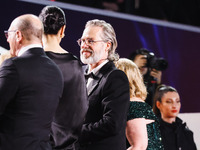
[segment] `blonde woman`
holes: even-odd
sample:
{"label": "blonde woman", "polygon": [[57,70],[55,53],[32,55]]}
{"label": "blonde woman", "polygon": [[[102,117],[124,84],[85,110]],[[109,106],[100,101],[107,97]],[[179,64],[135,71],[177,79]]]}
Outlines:
{"label": "blonde woman", "polygon": [[144,100],[146,99],[147,93],[145,85],[144,86],[142,75],[141,75],[139,70],[135,63],[128,59],[124,58],[120,58],[115,64],[117,68],[125,72],[129,80],[130,92],[130,105],[127,118],[126,133],[127,138],[130,145],[127,145],[128,150],[153,150],[162,150],[163,146],[161,141],[161,137],[159,129],[159,123],[155,115],[152,110],[151,106],[148,105]]}

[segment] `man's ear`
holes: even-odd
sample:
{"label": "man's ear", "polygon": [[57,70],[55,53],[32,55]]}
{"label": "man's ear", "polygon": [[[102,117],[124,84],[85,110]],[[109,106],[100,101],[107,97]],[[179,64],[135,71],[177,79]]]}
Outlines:
{"label": "man's ear", "polygon": [[22,33],[20,33],[22,32],[18,30],[17,29],[16,33],[15,37],[16,35],[16,40],[17,42],[21,42],[23,38],[24,38]]}
{"label": "man's ear", "polygon": [[108,52],[112,45],[112,43],[111,42],[107,42],[106,49],[107,53]]}

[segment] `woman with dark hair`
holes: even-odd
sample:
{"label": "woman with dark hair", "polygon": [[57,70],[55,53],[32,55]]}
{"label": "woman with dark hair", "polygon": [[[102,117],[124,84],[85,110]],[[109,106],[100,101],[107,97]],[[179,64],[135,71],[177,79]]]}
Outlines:
{"label": "woman with dark hair", "polygon": [[47,55],[49,57],[56,63],[62,72],[64,80],[64,88],[63,93],[52,123],[52,131],[53,149],[58,149],[77,150],[77,141],[82,125],[88,106],[87,96],[86,89],[84,74],[82,70],[82,66],[79,60],[75,56],[68,52],[59,45],[64,35],[66,25],[66,21],[64,11],[58,7],[54,6],[45,6],[42,10],[39,16],[44,26],[43,45]]}
{"label": "woman with dark hair", "polygon": [[180,97],[176,89],[170,86],[162,85],[157,88],[154,98],[154,105],[153,110],[155,114],[159,117],[160,124],[160,128],[162,140],[164,147],[165,150],[196,150],[196,146],[193,137],[193,132],[189,130],[185,123],[178,117],[177,117],[179,113],[181,105],[180,98]]}

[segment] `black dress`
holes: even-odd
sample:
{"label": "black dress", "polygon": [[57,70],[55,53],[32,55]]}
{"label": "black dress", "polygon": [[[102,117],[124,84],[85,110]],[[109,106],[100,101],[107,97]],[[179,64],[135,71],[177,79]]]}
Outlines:
{"label": "black dress", "polygon": [[160,119],[160,127],[162,139],[164,147],[165,150],[195,150],[197,149],[195,144],[194,141],[193,136],[193,132],[187,128],[186,123],[182,123],[184,122],[179,118],[177,117],[175,122],[171,124],[163,121],[164,120]]}
{"label": "black dress", "polygon": [[[128,113],[127,121],[132,119],[139,118],[143,118],[153,120],[155,121],[147,125],[148,141],[148,145],[147,150],[163,150],[163,148],[161,136],[159,128],[159,122],[157,118],[153,112],[151,106],[144,102],[131,101]],[[128,144],[127,142],[127,149],[130,145],[129,142]]]}
{"label": "black dress", "polygon": [[84,74],[83,72],[81,63],[76,57],[69,53],[62,53],[62,54],[50,52],[46,52],[47,56],[53,60],[58,66],[62,72],[63,73],[64,83],[64,87],[63,94],[60,100],[52,125],[52,133],[53,143],[54,149],[58,149],[75,150],[78,137],[79,136],[83,121],[88,108],[88,103],[86,89]]}

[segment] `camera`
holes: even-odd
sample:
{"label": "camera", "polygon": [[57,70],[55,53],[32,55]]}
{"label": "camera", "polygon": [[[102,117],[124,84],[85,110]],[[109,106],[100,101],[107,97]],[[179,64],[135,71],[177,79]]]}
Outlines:
{"label": "camera", "polygon": [[150,52],[148,53],[147,54],[147,62],[146,67],[154,69],[161,71],[166,70],[168,66],[168,63],[166,59],[165,61],[165,59],[161,57],[157,58],[154,54],[155,53]]}
{"label": "camera", "polygon": [[168,65],[167,59],[166,61],[165,59],[160,57],[161,58],[157,58],[154,54],[155,53],[151,52],[148,50],[144,48],[139,48],[141,49],[138,49],[132,53],[131,54],[129,57],[129,59],[134,60],[137,55],[143,55],[147,56],[145,58],[147,59],[147,63],[145,67],[147,67],[151,69],[153,69],[153,68],[157,70],[162,71],[166,69],[167,69]]}

